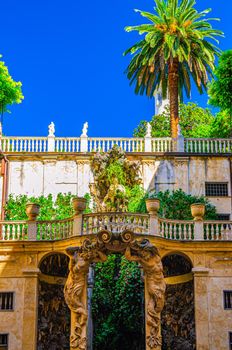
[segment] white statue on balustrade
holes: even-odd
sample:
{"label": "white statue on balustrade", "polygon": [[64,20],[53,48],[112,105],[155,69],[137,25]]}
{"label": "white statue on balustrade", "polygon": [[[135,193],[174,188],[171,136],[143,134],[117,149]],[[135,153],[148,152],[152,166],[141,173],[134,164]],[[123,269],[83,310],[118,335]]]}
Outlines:
{"label": "white statue on balustrade", "polygon": [[52,121],[48,127],[48,128],[49,135],[47,136],[53,136],[54,138],[55,134],[55,125]]}
{"label": "white statue on balustrade", "polygon": [[88,122],[85,122],[83,126],[82,133],[81,137],[87,137],[88,126]]}
{"label": "white statue on balustrade", "polygon": [[151,125],[148,121],[147,125],[146,136],[147,137],[151,137],[151,133],[152,129]]}

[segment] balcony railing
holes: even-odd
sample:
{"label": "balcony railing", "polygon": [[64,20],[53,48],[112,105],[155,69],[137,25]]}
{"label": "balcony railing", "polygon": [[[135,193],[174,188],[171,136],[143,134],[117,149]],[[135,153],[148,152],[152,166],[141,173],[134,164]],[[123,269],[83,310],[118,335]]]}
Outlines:
{"label": "balcony railing", "polygon": [[120,213],[113,213],[105,213],[87,214],[83,216],[82,233],[87,235],[90,234],[96,234],[101,231],[106,230],[112,232],[122,232],[126,230],[130,230],[135,233],[142,234],[149,234],[149,214],[142,214]]}
{"label": "balcony railing", "polygon": [[50,136],[46,137],[1,137],[0,142],[2,152],[9,153],[38,153],[47,152],[70,153],[77,153],[82,152],[86,153],[91,152],[108,152],[115,144],[124,151],[130,153],[142,152],[151,153],[172,153],[209,154],[232,154],[232,139],[225,139],[189,138],[185,139],[181,136],[176,139],[168,138],[151,138],[147,137],[143,138],[100,138],[84,137],[61,137]]}
{"label": "balcony railing", "polygon": [[152,218],[149,214],[127,213],[113,213],[95,213],[80,215],[76,217],[63,220],[41,221],[0,221],[0,233],[1,241],[51,241],[62,240],[78,236],[96,235],[100,231],[105,230],[116,233],[120,233],[126,230],[129,230],[140,236],[153,236],[168,240],[183,241],[232,241],[232,221],[194,221],[172,220],[160,218]]}

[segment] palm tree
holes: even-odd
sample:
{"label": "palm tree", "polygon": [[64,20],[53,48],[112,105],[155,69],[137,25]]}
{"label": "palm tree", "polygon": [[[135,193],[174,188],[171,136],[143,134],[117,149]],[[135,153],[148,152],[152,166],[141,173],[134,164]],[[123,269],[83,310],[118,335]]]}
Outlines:
{"label": "palm tree", "polygon": [[152,23],[147,24],[143,24],[136,26],[130,26],[125,28],[126,32],[137,31],[141,34],[146,34],[144,38],[125,51],[124,55],[131,53],[133,57],[126,71],[127,76],[131,84],[135,83],[135,93],[143,95],[145,92],[148,97],[153,97],[154,93],[157,88],[161,88],[163,97],[166,98],[168,90],[170,102],[170,113],[172,137],[177,137],[179,115],[178,108],[179,100],[183,99],[183,89],[189,99],[191,91],[191,79],[195,82],[200,94],[206,89],[208,79],[214,69],[215,56],[219,56],[220,50],[213,42],[214,40],[218,44],[217,36],[224,36],[222,31],[213,29],[209,21],[218,19],[204,17],[212,10],[209,9],[199,12],[194,8],[195,0],[154,0],[156,6],[154,7],[155,13],[151,13],[138,10],[135,10]]}

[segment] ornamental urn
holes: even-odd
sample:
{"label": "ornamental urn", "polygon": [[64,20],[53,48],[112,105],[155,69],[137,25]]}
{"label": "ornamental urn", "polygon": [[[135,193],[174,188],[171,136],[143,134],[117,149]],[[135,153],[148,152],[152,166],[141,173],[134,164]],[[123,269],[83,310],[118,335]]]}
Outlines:
{"label": "ornamental urn", "polygon": [[194,219],[194,221],[203,221],[203,218],[205,214],[205,204],[199,203],[195,203],[191,205],[191,213]]}
{"label": "ornamental urn", "polygon": [[157,215],[158,211],[160,208],[160,200],[156,198],[149,198],[151,199],[146,199],[146,206],[147,210],[150,215]]}
{"label": "ornamental urn", "polygon": [[29,222],[30,221],[34,221],[36,220],[38,215],[39,215],[40,207],[40,205],[35,203],[28,203],[26,206],[26,213],[28,217]]}
{"label": "ornamental urn", "polygon": [[86,205],[87,201],[84,197],[74,197],[72,200],[73,207],[75,214],[76,215],[80,215],[78,214],[84,213],[82,212],[86,209]]}

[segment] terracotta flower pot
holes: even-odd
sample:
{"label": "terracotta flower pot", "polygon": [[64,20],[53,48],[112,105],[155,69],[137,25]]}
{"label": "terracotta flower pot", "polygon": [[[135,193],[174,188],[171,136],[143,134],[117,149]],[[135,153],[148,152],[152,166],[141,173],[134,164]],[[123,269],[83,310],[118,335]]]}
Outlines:
{"label": "terracotta flower pot", "polygon": [[146,207],[148,211],[149,214],[153,215],[157,215],[158,211],[160,208],[160,200],[158,199],[152,198],[154,199],[150,198],[152,199],[146,199]]}
{"label": "terracotta flower pot", "polygon": [[31,221],[35,221],[37,217],[39,214],[40,209],[40,205],[38,204],[32,203],[28,203],[26,206],[26,213],[28,217],[28,220]]}
{"label": "terracotta flower pot", "polygon": [[202,221],[205,214],[205,204],[199,203],[195,203],[191,205],[191,213],[194,219],[194,221]]}
{"label": "terracotta flower pot", "polygon": [[87,200],[85,198],[81,197],[76,197],[74,198],[73,198],[72,202],[75,213],[75,215],[81,214],[86,208],[86,206]]}

